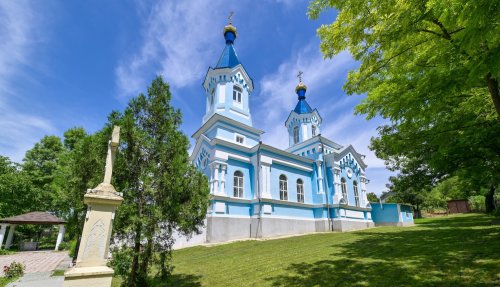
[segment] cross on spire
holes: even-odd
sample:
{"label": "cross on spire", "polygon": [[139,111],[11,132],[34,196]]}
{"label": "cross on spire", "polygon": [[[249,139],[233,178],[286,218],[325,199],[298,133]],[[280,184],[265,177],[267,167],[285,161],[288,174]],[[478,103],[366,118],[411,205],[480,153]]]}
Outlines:
{"label": "cross on spire", "polygon": [[302,82],[302,78],[303,72],[299,70],[299,71],[297,75],[298,79],[299,77],[299,82]]}
{"label": "cross on spire", "polygon": [[232,16],[235,14],[233,13],[235,12],[231,11],[228,17],[229,21],[229,25],[232,25]]}

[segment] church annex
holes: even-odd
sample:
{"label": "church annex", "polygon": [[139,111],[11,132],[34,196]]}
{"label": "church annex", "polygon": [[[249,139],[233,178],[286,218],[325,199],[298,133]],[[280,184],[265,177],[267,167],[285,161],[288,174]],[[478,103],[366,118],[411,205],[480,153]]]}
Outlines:
{"label": "church annex", "polygon": [[295,90],[298,102],[284,121],[283,137],[288,133],[289,147],[283,150],[261,143],[261,135],[265,132],[253,127],[249,103],[254,88],[252,79],[239,60],[233,44],[237,35],[236,29],[231,23],[224,28],[225,47],[215,67],[208,70],[203,85],[205,93],[206,110],[201,127],[192,135],[196,142],[191,158],[193,164],[208,177],[212,197],[203,234],[195,236],[189,244],[221,242],[239,239],[271,237],[315,232],[356,230],[374,226],[371,215],[371,207],[367,199],[364,156],[355,151],[352,145],[343,146],[321,135],[323,122],[319,111],[310,107],[306,100],[307,86],[300,80]]}

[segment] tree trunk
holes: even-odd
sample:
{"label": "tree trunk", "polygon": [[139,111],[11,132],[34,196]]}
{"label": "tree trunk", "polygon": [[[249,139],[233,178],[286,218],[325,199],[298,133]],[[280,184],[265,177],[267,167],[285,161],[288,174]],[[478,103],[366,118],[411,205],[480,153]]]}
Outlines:
{"label": "tree trunk", "polygon": [[420,204],[416,204],[416,207],[414,207],[414,218],[422,218],[421,211],[419,205]]}
{"label": "tree trunk", "polygon": [[495,185],[491,185],[491,186],[488,192],[485,197],[485,202],[486,212],[489,213],[494,211],[495,209],[494,197],[495,193]]}
{"label": "tree trunk", "polygon": [[132,264],[130,273],[128,277],[128,279],[127,286],[131,287],[135,287],[138,285],[136,285],[138,277],[139,265],[139,259],[141,244],[141,236],[142,228],[141,223],[140,221],[136,221],[135,225],[135,231],[134,248]]}
{"label": "tree trunk", "polygon": [[492,99],[497,113],[497,115],[500,119],[500,95],[499,84],[497,80],[491,77],[491,73],[488,73],[485,78],[487,82],[488,88]]}

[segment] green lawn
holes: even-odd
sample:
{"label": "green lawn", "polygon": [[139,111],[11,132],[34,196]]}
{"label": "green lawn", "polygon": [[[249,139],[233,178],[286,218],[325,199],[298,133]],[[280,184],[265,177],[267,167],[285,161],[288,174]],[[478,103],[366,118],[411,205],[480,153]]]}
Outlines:
{"label": "green lawn", "polygon": [[[383,227],[348,233],[327,233],[264,241],[248,241],[209,247],[195,247],[174,251],[174,286],[369,286],[500,286],[500,225],[492,224],[493,217],[477,214],[470,214],[418,220],[416,227]],[[115,280],[116,287],[120,280]]]}

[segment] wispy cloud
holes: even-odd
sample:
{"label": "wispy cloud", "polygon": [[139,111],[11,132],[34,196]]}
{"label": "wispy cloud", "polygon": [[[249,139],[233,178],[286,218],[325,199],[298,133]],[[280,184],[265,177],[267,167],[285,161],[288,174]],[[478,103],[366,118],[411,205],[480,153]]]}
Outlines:
{"label": "wispy cloud", "polygon": [[15,83],[16,79],[26,77],[25,70],[26,66],[30,66],[29,62],[33,61],[32,54],[35,44],[39,39],[43,29],[40,11],[34,7],[32,2],[24,1],[1,1],[0,6],[0,51],[0,116],[0,154],[8,156],[15,161],[21,161],[26,150],[44,134],[54,132],[55,129],[50,121],[42,117],[30,115],[23,111],[26,107],[20,91]]}
{"label": "wispy cloud", "polygon": [[[189,1],[162,1],[154,5],[144,24],[143,38],[140,50],[128,58],[123,60],[116,69],[117,84],[121,97],[127,97],[135,95],[147,86],[148,81],[156,74],[162,74],[174,88],[180,88],[201,81],[207,68],[214,61],[213,56],[220,48],[220,38],[216,38],[219,34],[213,33],[213,27],[220,27],[220,20],[224,19],[223,13],[228,9],[222,9],[222,1],[197,1],[195,5]],[[213,15],[220,15],[214,18]]]}

